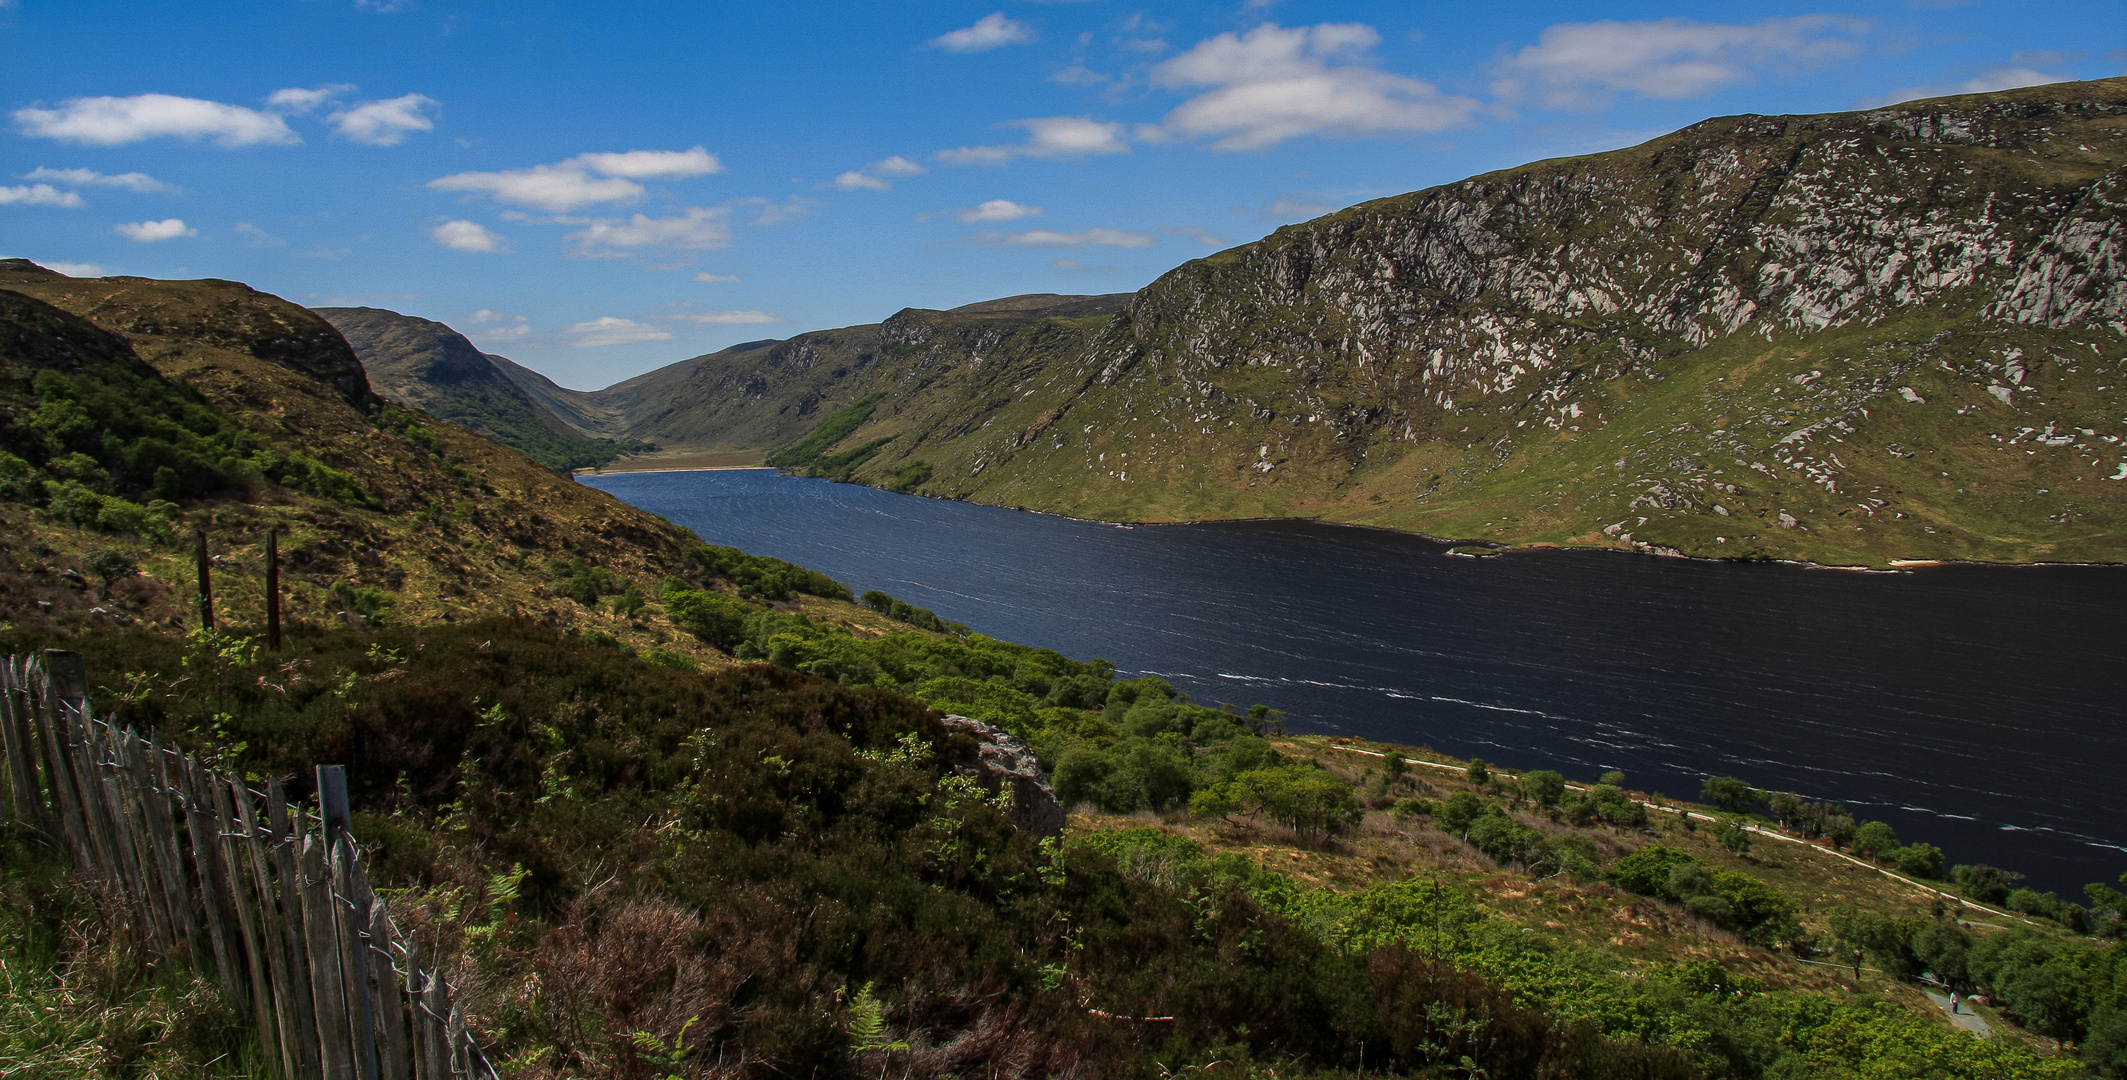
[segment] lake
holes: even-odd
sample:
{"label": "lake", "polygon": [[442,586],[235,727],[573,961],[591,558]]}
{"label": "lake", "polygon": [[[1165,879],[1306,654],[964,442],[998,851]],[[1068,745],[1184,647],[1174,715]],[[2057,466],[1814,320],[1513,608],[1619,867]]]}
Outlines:
{"label": "lake", "polygon": [[2027,873],[2031,885],[2082,901],[2080,885],[2127,871],[2127,722],[2127,569],[1953,567],[1871,574],[1576,551],[1515,552],[1488,559],[1447,557],[1444,546],[1403,534],[1288,520],[1123,527],[745,470],[602,475],[585,482],[692,529],[708,541],[785,559],[831,574],[859,592],[875,588],[999,638],[1112,661],[1125,673],[1156,673],[1201,702],[1263,703],[1284,710],[1293,729],[1423,745],[1520,769],[1554,768],[1579,781],[1619,768],[1632,786],[1690,798],[1711,773],[1840,803],[1894,825],[1903,840],[1937,843],[1953,862],[1987,862]]}

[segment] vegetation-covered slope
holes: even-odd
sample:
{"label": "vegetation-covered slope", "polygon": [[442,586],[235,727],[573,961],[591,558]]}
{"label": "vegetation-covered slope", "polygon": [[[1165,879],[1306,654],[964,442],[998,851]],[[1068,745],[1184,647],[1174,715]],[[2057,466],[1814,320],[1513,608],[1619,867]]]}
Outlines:
{"label": "vegetation-covered slope", "polygon": [[[427,420],[377,400],[346,341],[317,315],[283,300],[224,281],[167,282],[136,278],[71,279],[18,260],[0,266],[0,446],[13,456],[0,498],[13,504],[0,518],[0,618],[24,628],[55,629],[136,621],[193,624],[191,533],[203,529],[221,568],[216,604],[224,619],[255,624],[262,616],[261,572],[266,531],[278,527],[290,618],[309,622],[347,618],[425,622],[504,612],[575,623],[607,593],[654,591],[663,579],[705,580],[692,535],[455,425]],[[113,573],[102,590],[89,589],[91,552],[150,571]],[[611,631],[648,647],[671,630],[606,617]],[[586,566],[604,575],[581,603],[555,591]]]}
{"label": "vegetation-covered slope", "polygon": [[525,391],[496,358],[480,352],[471,342],[444,324],[381,309],[357,307],[313,309],[343,335],[360,360],[372,388],[385,399],[463,425],[550,467],[564,471],[600,465],[643,447],[587,436]]}
{"label": "vegetation-covered slope", "polygon": [[[1112,665],[994,641],[875,592],[861,597],[806,569],[708,545],[463,430],[375,403],[346,344],[303,309],[226,282],[79,281],[14,263],[0,268],[0,609],[0,652],[62,645],[86,652],[98,703],[240,770],[306,790],[309,765],[346,763],[374,873],[460,986],[476,1032],[513,1076],[1229,1076],[1433,1075],[1682,1077],[1910,1074],[2017,1079],[2075,1074],[2077,1061],[2015,1031],[1986,1044],[1958,1033],[1906,984],[1800,963],[1814,949],[1899,974],[1919,964],[1993,994],[2032,1032],[2080,1041],[2092,1062],[2127,1045],[2117,947],[2070,935],[2071,927],[2116,934],[2125,900],[2016,897],[1999,875],[1964,874],[1965,887],[2058,924],[1928,908],[1924,894],[1875,872],[1826,875],[1802,846],[1752,854],[1729,826],[1692,831],[1605,781],[1571,793],[1561,780],[1355,771],[1330,744],[1281,735],[1273,712],[1204,707],[1153,678],[1116,681]],[[83,902],[47,838],[0,830],[0,1056],[33,1072],[222,1076],[249,1070],[243,1019],[208,981],[144,967],[119,918]],[[1060,844],[1025,833],[969,770],[977,749],[939,710],[987,720],[1030,742],[1079,816]],[[294,625],[278,653],[258,640],[258,539],[268,524],[282,528]],[[198,632],[186,591],[189,530],[204,529],[217,553],[219,632]],[[1769,801],[1768,810],[1905,866],[1906,849],[1831,812]],[[1757,795],[1739,784],[1715,792],[1743,812]]]}
{"label": "vegetation-covered slope", "polygon": [[[921,492],[1121,521],[1301,515],[1512,543],[1563,543],[1876,565],[1898,559],[2127,560],[2126,428],[2127,280],[2122,271],[2127,79],[1906,103],[1858,114],[1719,118],[1623,151],[1538,163],[1350,208],[1175,269],[1136,295],[1123,313],[971,339],[918,312],[694,369],[700,391],[661,400],[660,441],[772,447],[796,441],[792,420],[825,416],[874,392],[887,396],[830,454],[883,440],[851,474],[883,485],[927,465]],[[868,379],[848,356],[893,361]]]}

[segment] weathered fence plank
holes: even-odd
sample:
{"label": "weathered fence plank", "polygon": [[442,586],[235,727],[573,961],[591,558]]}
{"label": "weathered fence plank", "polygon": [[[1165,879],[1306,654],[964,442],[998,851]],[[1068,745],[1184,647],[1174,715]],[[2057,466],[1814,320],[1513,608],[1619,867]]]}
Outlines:
{"label": "weathered fence plank", "polygon": [[190,852],[216,968],[225,992],[240,1006],[248,1003],[248,982],[242,975],[234,915],[229,908],[230,886],[221,861],[221,824],[201,794],[195,761],[188,755],[174,759],[170,774],[176,781],[188,835]]}
{"label": "weathered fence plank", "polygon": [[369,955],[376,995],[374,1003],[379,1033],[379,1080],[410,1080],[410,1045],[407,1037],[404,996],[401,989],[401,981],[394,967],[391,945],[396,934],[388,915],[387,905],[381,900],[372,899],[369,917]]}
{"label": "weathered fence plank", "polygon": [[288,959],[294,996],[299,1006],[299,1027],[305,1077],[318,1076],[324,1068],[321,1053],[323,1038],[308,961],[308,925],[304,917],[302,898],[302,881],[296,858],[299,835],[293,824],[278,780],[268,779],[267,806],[272,833],[271,848],[280,889],[281,915],[288,930]]}
{"label": "weathered fence plank", "polygon": [[297,1075],[286,1055],[284,1043],[285,1032],[278,1019],[261,922],[255,911],[265,906],[263,878],[253,882],[246,860],[250,822],[237,814],[228,779],[214,769],[203,769],[197,778],[204,796],[212,801],[220,826],[217,848],[230,889],[230,899],[243,954],[252,1010],[266,1060],[280,1064],[284,1077]]}
{"label": "weathered fence plank", "polygon": [[290,960],[297,950],[296,930],[283,919],[283,910],[270,880],[268,844],[270,838],[258,820],[251,791],[241,777],[229,777],[226,786],[235,805],[242,837],[240,842],[250,865],[259,922],[260,945],[274,990],[275,1025],[279,1034],[279,1054],[285,1078],[315,1076],[315,1037],[307,1003],[305,981],[296,979]]}
{"label": "weathered fence plank", "polygon": [[341,968],[341,953],[330,871],[325,860],[323,843],[306,832],[302,839],[300,854],[301,892],[313,998],[316,1007],[323,1076],[328,1080],[355,1080],[355,1061],[349,1025],[349,1004]]}
{"label": "weathered fence plank", "polygon": [[348,1016],[348,1033],[358,1074],[369,1080],[375,1080],[377,1071],[375,1029],[368,978],[370,966],[366,954],[367,905],[362,902],[354,880],[359,873],[351,841],[342,833],[330,843],[329,855],[332,878],[331,899],[340,946],[340,968]]}

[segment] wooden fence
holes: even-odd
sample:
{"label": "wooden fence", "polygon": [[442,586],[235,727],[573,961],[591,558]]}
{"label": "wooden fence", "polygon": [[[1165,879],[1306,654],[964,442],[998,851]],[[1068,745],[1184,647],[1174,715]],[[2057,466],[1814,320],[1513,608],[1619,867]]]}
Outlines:
{"label": "wooden fence", "polygon": [[256,792],[242,778],[205,766],[194,757],[93,715],[81,654],[47,649],[42,662],[17,656],[0,663],[0,743],[5,743],[6,812],[61,843],[93,886],[124,904],[149,952],[216,977],[230,1001],[252,1013],[269,1070],[291,1080],[443,1080],[497,1076],[467,1032],[463,1014],[441,973],[420,966],[414,940],[399,930],[371,886],[348,828],[345,774],[341,766],[318,766],[318,810],[289,804],[277,780]]}

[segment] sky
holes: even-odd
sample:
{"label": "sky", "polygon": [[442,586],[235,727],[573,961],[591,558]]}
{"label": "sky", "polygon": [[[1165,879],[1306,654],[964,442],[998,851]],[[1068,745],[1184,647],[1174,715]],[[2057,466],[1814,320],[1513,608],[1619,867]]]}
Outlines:
{"label": "sky", "polygon": [[2127,73],[2127,22],[2117,0],[1920,0],[1811,6],[1776,3],[1431,4],[1320,0],[816,3],[590,3],[481,0],[218,0],[214,3],[0,0],[0,256],[29,258],[71,274],[234,279],[310,306],[372,305],[439,320],[570,387],[590,390],[723,346],[1021,293],[1134,291],[1176,265],[1344,206],[1536,160],[1627,146],[1715,115],[1841,111],[1908,99]]}

